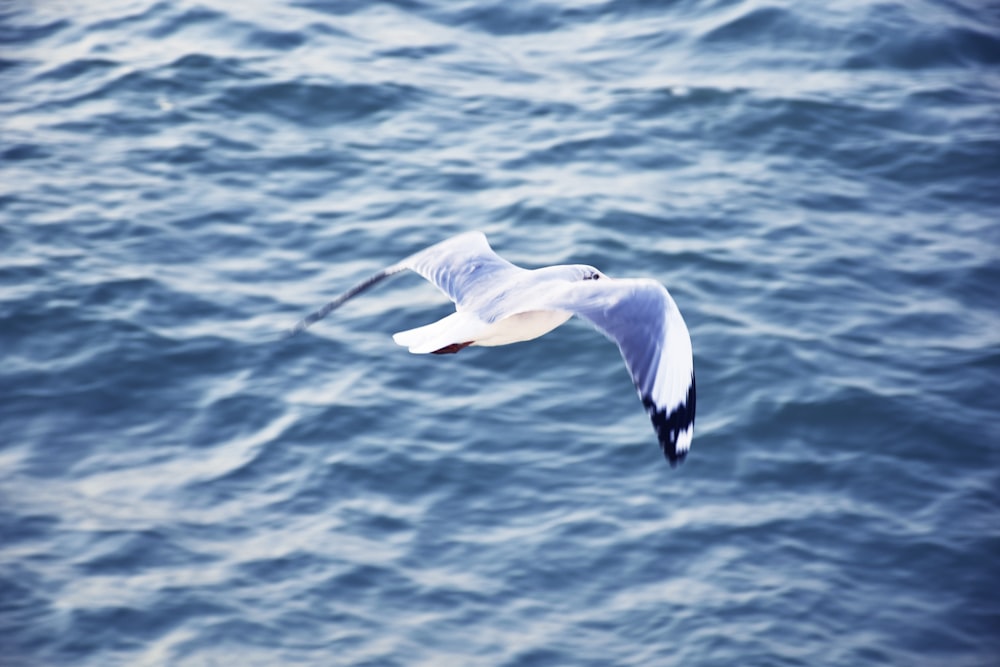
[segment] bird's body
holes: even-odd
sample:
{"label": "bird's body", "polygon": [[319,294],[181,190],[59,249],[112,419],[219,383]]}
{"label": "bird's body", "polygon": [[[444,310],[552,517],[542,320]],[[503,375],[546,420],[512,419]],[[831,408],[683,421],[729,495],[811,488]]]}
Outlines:
{"label": "bird's body", "polygon": [[[492,347],[532,340],[552,331],[572,317],[572,312],[552,311],[530,311],[513,314],[491,323],[484,323],[475,314],[457,311],[442,320],[414,329],[393,334],[394,341],[414,353],[440,353],[449,346],[466,344],[478,346]],[[457,341],[457,337],[468,340]]]}
{"label": "bird's body", "polygon": [[695,386],[692,351],[688,330],[671,296],[659,282],[647,279],[610,279],[592,267],[583,265],[561,265],[529,270],[511,264],[494,253],[483,234],[471,231],[448,239],[411,256],[368,279],[298,323],[290,333],[296,334],[361,292],[393,274],[409,269],[427,278],[455,302],[456,312],[427,325],[394,334],[393,339],[413,353],[453,353],[470,346],[497,346],[535,339],[562,325],[574,315],[580,316],[618,344],[641,400],[651,418],[665,455],[672,465],[684,460],[691,443],[695,410]]}

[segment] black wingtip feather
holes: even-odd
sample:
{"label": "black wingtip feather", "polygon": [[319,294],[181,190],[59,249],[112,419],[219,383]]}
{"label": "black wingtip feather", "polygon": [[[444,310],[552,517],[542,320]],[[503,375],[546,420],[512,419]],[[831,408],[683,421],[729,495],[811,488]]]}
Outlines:
{"label": "black wingtip feather", "polygon": [[650,416],[662,450],[671,467],[675,467],[684,461],[688,451],[677,451],[677,443],[680,433],[692,427],[695,419],[696,399],[696,386],[694,374],[692,374],[690,385],[684,402],[675,408],[668,414],[666,410],[658,408],[649,396],[642,396],[642,402]]}

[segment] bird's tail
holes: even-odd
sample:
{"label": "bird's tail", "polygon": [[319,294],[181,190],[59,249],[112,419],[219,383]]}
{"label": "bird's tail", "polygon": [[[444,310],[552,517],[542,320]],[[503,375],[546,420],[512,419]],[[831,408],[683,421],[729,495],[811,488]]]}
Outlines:
{"label": "bird's tail", "polygon": [[394,334],[392,339],[398,344],[408,348],[411,353],[418,354],[432,353],[449,347],[453,345],[460,345],[473,342],[483,327],[482,322],[472,315],[462,312],[455,312],[438,321],[419,327]]}

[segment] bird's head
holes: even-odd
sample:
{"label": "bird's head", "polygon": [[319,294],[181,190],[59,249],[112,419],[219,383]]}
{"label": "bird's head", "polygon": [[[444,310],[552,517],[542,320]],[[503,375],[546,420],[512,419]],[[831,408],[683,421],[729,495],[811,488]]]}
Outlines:
{"label": "bird's head", "polygon": [[610,280],[608,277],[592,266],[575,264],[576,265],[557,265],[539,268],[533,271],[536,280],[542,280],[553,281],[561,283],[575,283],[587,281]]}
{"label": "bird's head", "polygon": [[573,280],[583,281],[596,280],[609,280],[609,278],[594,267],[587,265],[571,265],[566,268],[570,270],[571,274]]}

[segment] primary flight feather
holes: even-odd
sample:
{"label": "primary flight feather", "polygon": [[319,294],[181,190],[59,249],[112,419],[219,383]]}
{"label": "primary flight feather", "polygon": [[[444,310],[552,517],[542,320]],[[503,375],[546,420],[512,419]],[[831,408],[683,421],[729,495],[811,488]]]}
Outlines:
{"label": "primary flight feather", "polygon": [[691,342],[687,327],[672,297],[663,285],[652,279],[612,279],[587,265],[558,265],[529,270],[517,266],[496,255],[481,232],[467,232],[431,246],[375,274],[300,321],[289,332],[290,337],[302,331],[355,296],[391,275],[410,269],[434,284],[455,303],[457,311],[434,323],[394,334],[393,339],[413,353],[454,353],[469,346],[497,346],[539,338],[577,314],[618,345],[642,403],[649,414],[666,459],[673,465],[683,461],[691,445],[695,415],[696,393]]}

